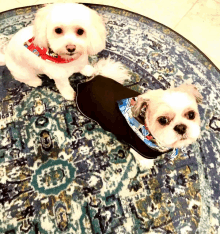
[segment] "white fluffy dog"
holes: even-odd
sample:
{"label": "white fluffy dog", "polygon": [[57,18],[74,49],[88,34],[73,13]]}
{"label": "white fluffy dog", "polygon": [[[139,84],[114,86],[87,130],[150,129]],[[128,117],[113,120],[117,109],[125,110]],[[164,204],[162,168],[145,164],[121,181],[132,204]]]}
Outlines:
{"label": "white fluffy dog", "polygon": [[[191,84],[184,84],[178,87],[165,90],[157,89],[159,90],[150,90],[145,93],[138,96],[136,103],[132,110],[133,116],[137,118],[140,114],[143,115],[145,125],[154,138],[163,146],[170,148],[179,148],[187,146],[195,142],[200,135],[201,130],[200,129],[200,117],[198,109],[198,104],[201,104],[203,98],[195,86]],[[132,151],[135,157],[139,161],[143,168],[149,168],[153,166],[153,160],[143,159],[140,155],[133,151]],[[143,108],[145,110],[143,114],[142,112]]]}
{"label": "white fluffy dog", "polygon": [[151,133],[158,141],[162,145],[166,147],[173,148],[180,148],[188,145],[194,142],[199,137],[200,133],[200,117],[198,109],[198,104],[202,103],[202,96],[199,92],[194,85],[184,84],[180,86],[175,88],[171,88],[167,90],[157,89],[159,90],[150,90],[143,94],[138,96],[136,104],[132,110],[134,118],[135,117],[139,116],[143,107],[146,106],[146,111],[144,115],[144,123],[148,128]]}
{"label": "white fluffy dog", "polygon": [[[69,3],[55,3],[57,4],[48,5],[38,10],[33,25],[22,29],[15,34],[5,49],[5,59],[2,54],[0,59],[5,61],[6,65],[14,77],[14,78],[31,86],[36,87],[42,84],[41,79],[37,76],[40,74],[46,74],[49,78],[54,79],[56,86],[64,97],[69,100],[73,100],[75,96],[75,92],[70,85],[68,78],[74,73],[79,72],[87,76],[91,76],[95,74],[95,68],[88,64],[88,56],[96,54],[105,48],[106,31],[104,22],[97,12],[81,4]],[[102,60],[99,65],[96,65],[96,69],[101,69],[105,66],[109,66],[109,60],[104,61]],[[120,66],[117,62],[115,66]]]}

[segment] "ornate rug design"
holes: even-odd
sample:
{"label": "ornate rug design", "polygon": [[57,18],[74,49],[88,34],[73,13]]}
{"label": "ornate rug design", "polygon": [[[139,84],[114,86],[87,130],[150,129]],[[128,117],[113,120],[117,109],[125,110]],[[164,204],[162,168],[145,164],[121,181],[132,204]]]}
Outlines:
{"label": "ornate rug design", "polygon": [[[91,58],[91,62],[109,55],[114,59],[122,61],[131,71],[132,78],[123,85],[144,93],[148,89],[168,88],[173,81],[177,87],[186,80],[192,80],[204,97],[203,105],[199,109],[202,121],[202,137],[194,144],[188,147],[173,160],[170,159],[171,152],[155,159],[153,168],[143,170],[130,151],[129,146],[118,141],[113,134],[105,131],[97,124],[80,113],[74,102],[67,101],[60,95],[53,82],[45,79],[42,87],[33,88],[14,80],[5,66],[0,66],[0,229],[0,233],[8,234],[19,233],[60,233],[75,234],[122,233],[126,234],[155,233],[206,233],[220,233],[220,172],[219,168],[220,160],[220,110],[219,106],[220,80],[219,70],[192,44],[168,28],[150,19],[123,10],[105,6],[87,5],[99,12],[104,17],[108,31],[107,48],[98,55]],[[23,27],[30,25],[39,6],[11,10],[0,14],[0,45],[9,40],[13,34]],[[70,79],[74,89],[79,82],[85,82],[86,78],[79,74],[74,74]]]}

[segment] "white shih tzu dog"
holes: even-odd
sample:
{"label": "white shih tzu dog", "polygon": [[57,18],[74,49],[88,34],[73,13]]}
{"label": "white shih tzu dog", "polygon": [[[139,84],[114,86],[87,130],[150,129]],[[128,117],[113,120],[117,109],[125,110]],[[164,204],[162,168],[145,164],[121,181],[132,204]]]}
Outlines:
{"label": "white shih tzu dog", "polygon": [[[104,22],[97,12],[81,4],[69,3],[56,3],[44,7],[37,11],[33,25],[22,29],[15,34],[10,41],[5,50],[5,57],[1,54],[2,65],[4,62],[16,80],[23,82],[31,86],[36,87],[42,84],[41,79],[37,76],[40,74],[46,74],[49,78],[54,79],[56,85],[62,96],[69,100],[75,99],[75,93],[69,83],[68,78],[74,73],[79,72],[87,76],[91,76],[95,74],[95,68],[88,64],[88,56],[96,54],[105,48],[106,31]],[[107,60],[96,66],[98,70],[106,65],[109,66],[109,60]]]}
{"label": "white shih tzu dog", "polygon": [[202,101],[202,96],[193,84],[183,84],[176,88],[172,87],[166,90],[159,89],[157,90],[149,90],[142,94],[120,84],[111,79],[101,76],[97,76],[91,80],[83,83],[78,86],[77,101],[77,105],[81,113],[99,123],[102,128],[112,133],[117,137],[119,141],[122,140],[128,144],[133,148],[132,152],[140,164],[148,166],[153,163],[153,159],[162,154],[172,151],[168,156],[171,160],[177,156],[179,147],[184,152],[183,147],[193,143],[200,135],[200,118],[198,106]]}
{"label": "white shih tzu dog", "polygon": [[[138,116],[142,115],[144,122],[152,136],[156,139],[157,143],[158,144],[163,147],[172,148],[181,148],[189,145],[196,141],[200,134],[200,117],[198,109],[198,104],[201,104],[202,100],[202,96],[199,92],[194,85],[188,84],[184,84],[180,86],[175,88],[171,88],[167,90],[150,90],[143,94],[138,96],[136,103],[132,109],[133,116],[138,118]],[[137,160],[138,160],[142,168],[151,168],[154,164],[153,160],[144,159],[136,152],[133,149],[132,152]],[[143,109],[145,110],[143,114]]]}
{"label": "white shih tzu dog", "polygon": [[144,115],[144,124],[148,127],[149,131],[160,144],[165,147],[172,148],[180,148],[188,145],[194,142],[199,137],[200,133],[200,117],[198,109],[198,104],[202,102],[202,96],[199,92],[194,85],[184,84],[178,87],[165,90],[157,89],[159,90],[150,90],[143,94],[138,96],[137,101],[135,105],[132,110],[133,116],[137,118],[140,114],[142,107],[146,105],[146,111]]}

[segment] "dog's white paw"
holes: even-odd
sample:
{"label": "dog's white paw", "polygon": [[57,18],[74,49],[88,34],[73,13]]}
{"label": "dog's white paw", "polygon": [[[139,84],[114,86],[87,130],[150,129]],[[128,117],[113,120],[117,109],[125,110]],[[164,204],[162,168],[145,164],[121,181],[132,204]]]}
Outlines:
{"label": "dog's white paw", "polygon": [[60,79],[54,79],[57,89],[59,90],[61,95],[66,99],[71,101],[75,99],[76,95],[76,93],[71,86],[67,77],[64,77]]}
{"label": "dog's white paw", "polygon": [[42,80],[37,77],[33,77],[33,76],[31,77],[27,75],[27,77],[30,79],[21,79],[20,77],[16,76],[12,73],[12,75],[13,75],[15,79],[28,85],[29,86],[33,87],[37,87],[42,85]]}
{"label": "dog's white paw", "polygon": [[88,76],[89,77],[94,75],[95,71],[94,67],[90,65],[87,65],[79,72],[85,76]]}
{"label": "dog's white paw", "polygon": [[73,101],[74,99],[75,101],[76,93],[73,89],[72,92],[63,92],[61,93],[63,97],[67,100]]}
{"label": "dog's white paw", "polygon": [[30,86],[35,87],[41,86],[42,84],[42,80],[38,79],[33,79],[35,80],[25,80],[25,83]]}
{"label": "dog's white paw", "polygon": [[144,170],[152,168],[154,165],[154,160],[152,159],[148,159],[143,157],[139,154],[133,149],[131,147],[130,152],[132,153],[135,158],[141,169],[142,170]]}

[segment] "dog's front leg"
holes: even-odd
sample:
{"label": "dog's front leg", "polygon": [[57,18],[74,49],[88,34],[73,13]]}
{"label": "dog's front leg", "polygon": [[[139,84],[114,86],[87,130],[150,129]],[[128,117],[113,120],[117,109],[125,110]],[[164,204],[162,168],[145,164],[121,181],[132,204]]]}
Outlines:
{"label": "dog's front leg", "polygon": [[54,79],[56,86],[60,92],[63,97],[68,100],[74,100],[76,95],[76,93],[71,86],[69,82],[68,78],[66,79]]}

